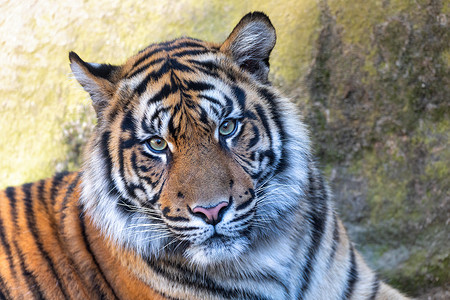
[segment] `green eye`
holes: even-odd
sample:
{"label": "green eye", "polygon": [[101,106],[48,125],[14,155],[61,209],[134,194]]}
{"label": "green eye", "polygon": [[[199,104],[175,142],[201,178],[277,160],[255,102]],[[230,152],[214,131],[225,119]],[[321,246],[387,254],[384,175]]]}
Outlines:
{"label": "green eye", "polygon": [[234,133],[237,126],[236,125],[236,121],[232,119],[227,119],[229,120],[226,120],[220,125],[219,130],[220,135],[224,136],[228,136]]}
{"label": "green eye", "polygon": [[160,152],[164,151],[167,147],[168,144],[167,143],[163,138],[159,137],[153,137],[146,142],[147,146],[154,152]]}

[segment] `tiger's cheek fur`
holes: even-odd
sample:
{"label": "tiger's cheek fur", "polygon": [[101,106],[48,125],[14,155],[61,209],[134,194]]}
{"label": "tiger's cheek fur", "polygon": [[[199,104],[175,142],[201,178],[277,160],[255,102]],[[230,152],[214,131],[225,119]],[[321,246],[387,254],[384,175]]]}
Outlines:
{"label": "tiger's cheek fur", "polygon": [[[279,133],[272,129],[276,128],[272,123],[271,116],[267,115],[261,115],[256,111],[248,110],[246,114],[250,114],[253,118],[246,119],[242,126],[242,133],[233,139],[233,147],[232,151],[235,158],[251,177],[254,182],[257,186],[263,183],[275,170],[281,158],[281,152],[275,145],[281,145]],[[272,133],[268,134],[269,125]]]}
{"label": "tiger's cheek fur", "polygon": [[136,131],[135,120],[132,116],[132,111],[130,112],[117,112],[114,120],[105,125],[104,132],[109,132],[109,140],[105,142],[110,157],[112,158],[111,165],[111,174],[114,182],[124,198],[135,205],[138,204],[144,207],[153,206],[159,199],[159,195],[162,188],[167,171],[165,162],[161,158],[151,156],[145,149],[145,147],[136,136]]}

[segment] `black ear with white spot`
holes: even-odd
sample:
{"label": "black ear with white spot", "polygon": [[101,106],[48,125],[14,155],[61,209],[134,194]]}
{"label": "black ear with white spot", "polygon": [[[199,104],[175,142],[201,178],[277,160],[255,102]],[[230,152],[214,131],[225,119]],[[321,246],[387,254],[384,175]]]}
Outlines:
{"label": "black ear with white spot", "polygon": [[268,82],[269,62],[269,57],[272,50],[275,45],[276,39],[276,32],[268,17],[263,12],[252,12],[244,16],[221,47],[220,50],[229,55],[239,64],[241,68],[251,73],[254,77],[263,82]]}
{"label": "black ear with white spot", "polygon": [[93,103],[93,105],[98,117],[100,117],[104,108],[106,107],[113,96],[116,88],[115,86],[118,80],[118,74],[120,70],[120,67],[107,64],[86,63],[74,52],[69,52],[70,67],[75,77],[82,87],[89,93]]}

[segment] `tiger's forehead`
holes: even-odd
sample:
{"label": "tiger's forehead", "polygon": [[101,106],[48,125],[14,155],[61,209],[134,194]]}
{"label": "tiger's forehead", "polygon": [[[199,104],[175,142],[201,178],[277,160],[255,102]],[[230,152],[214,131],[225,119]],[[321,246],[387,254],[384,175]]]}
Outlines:
{"label": "tiger's forehead", "polygon": [[203,68],[202,61],[210,59],[219,51],[218,45],[190,38],[181,38],[172,41],[150,45],[128,60],[122,67],[122,79],[132,79],[138,76],[140,84],[134,88],[139,95],[145,93],[148,84],[156,82],[166,74],[175,72],[181,74],[186,73],[190,73]]}
{"label": "tiger's forehead", "polygon": [[163,101],[166,106],[178,105],[181,98],[195,98],[196,93],[211,87],[203,83],[208,80],[204,77],[208,74],[213,76],[217,76],[217,58],[219,51],[218,45],[190,38],[181,38],[172,41],[151,45],[141,51],[126,62],[122,69],[122,79],[125,83],[126,87],[139,101],[149,105],[156,102]]}
{"label": "tiger's forehead", "polygon": [[158,134],[168,133],[172,136],[176,136],[190,134],[194,131],[208,131],[221,120],[233,111],[233,89],[230,78],[224,78],[224,70],[219,71],[221,54],[217,45],[189,38],[184,38],[164,43],[151,45],[130,59],[125,65],[124,78],[127,83],[127,88],[132,90],[135,97],[135,118],[142,121],[142,136],[147,132]]}
{"label": "tiger's forehead", "polygon": [[215,52],[219,51],[219,45],[211,42],[207,42],[191,38],[185,37],[170,41],[152,44],[142,50],[137,54],[128,59],[124,67],[127,69],[128,74],[137,71],[147,68],[149,63],[153,60],[165,55],[181,58],[201,54],[207,52]]}

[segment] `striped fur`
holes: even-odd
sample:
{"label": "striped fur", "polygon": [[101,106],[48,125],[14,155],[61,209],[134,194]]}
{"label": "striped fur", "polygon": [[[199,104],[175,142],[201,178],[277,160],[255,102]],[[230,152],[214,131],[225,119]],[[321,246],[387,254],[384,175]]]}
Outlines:
{"label": "striped fur", "polygon": [[[149,46],[120,66],[86,63],[74,53],[70,54],[71,68],[76,78],[91,96],[98,118],[96,129],[86,149],[85,162],[80,172],[59,174],[50,179],[7,189],[0,194],[0,299],[329,299],[405,299],[402,295],[385,284],[367,266],[348,238],[345,230],[334,209],[330,194],[311,154],[308,132],[296,113],[296,108],[268,82],[268,59],[275,42],[275,31],[265,14],[255,12],[245,16],[222,45],[184,38]],[[208,208],[226,202],[217,224],[206,223],[203,215],[194,212],[196,207]],[[152,150],[148,142],[155,136],[165,140],[168,146],[163,151]],[[236,122],[236,128],[231,135],[221,135],[219,129],[225,120]]]}

